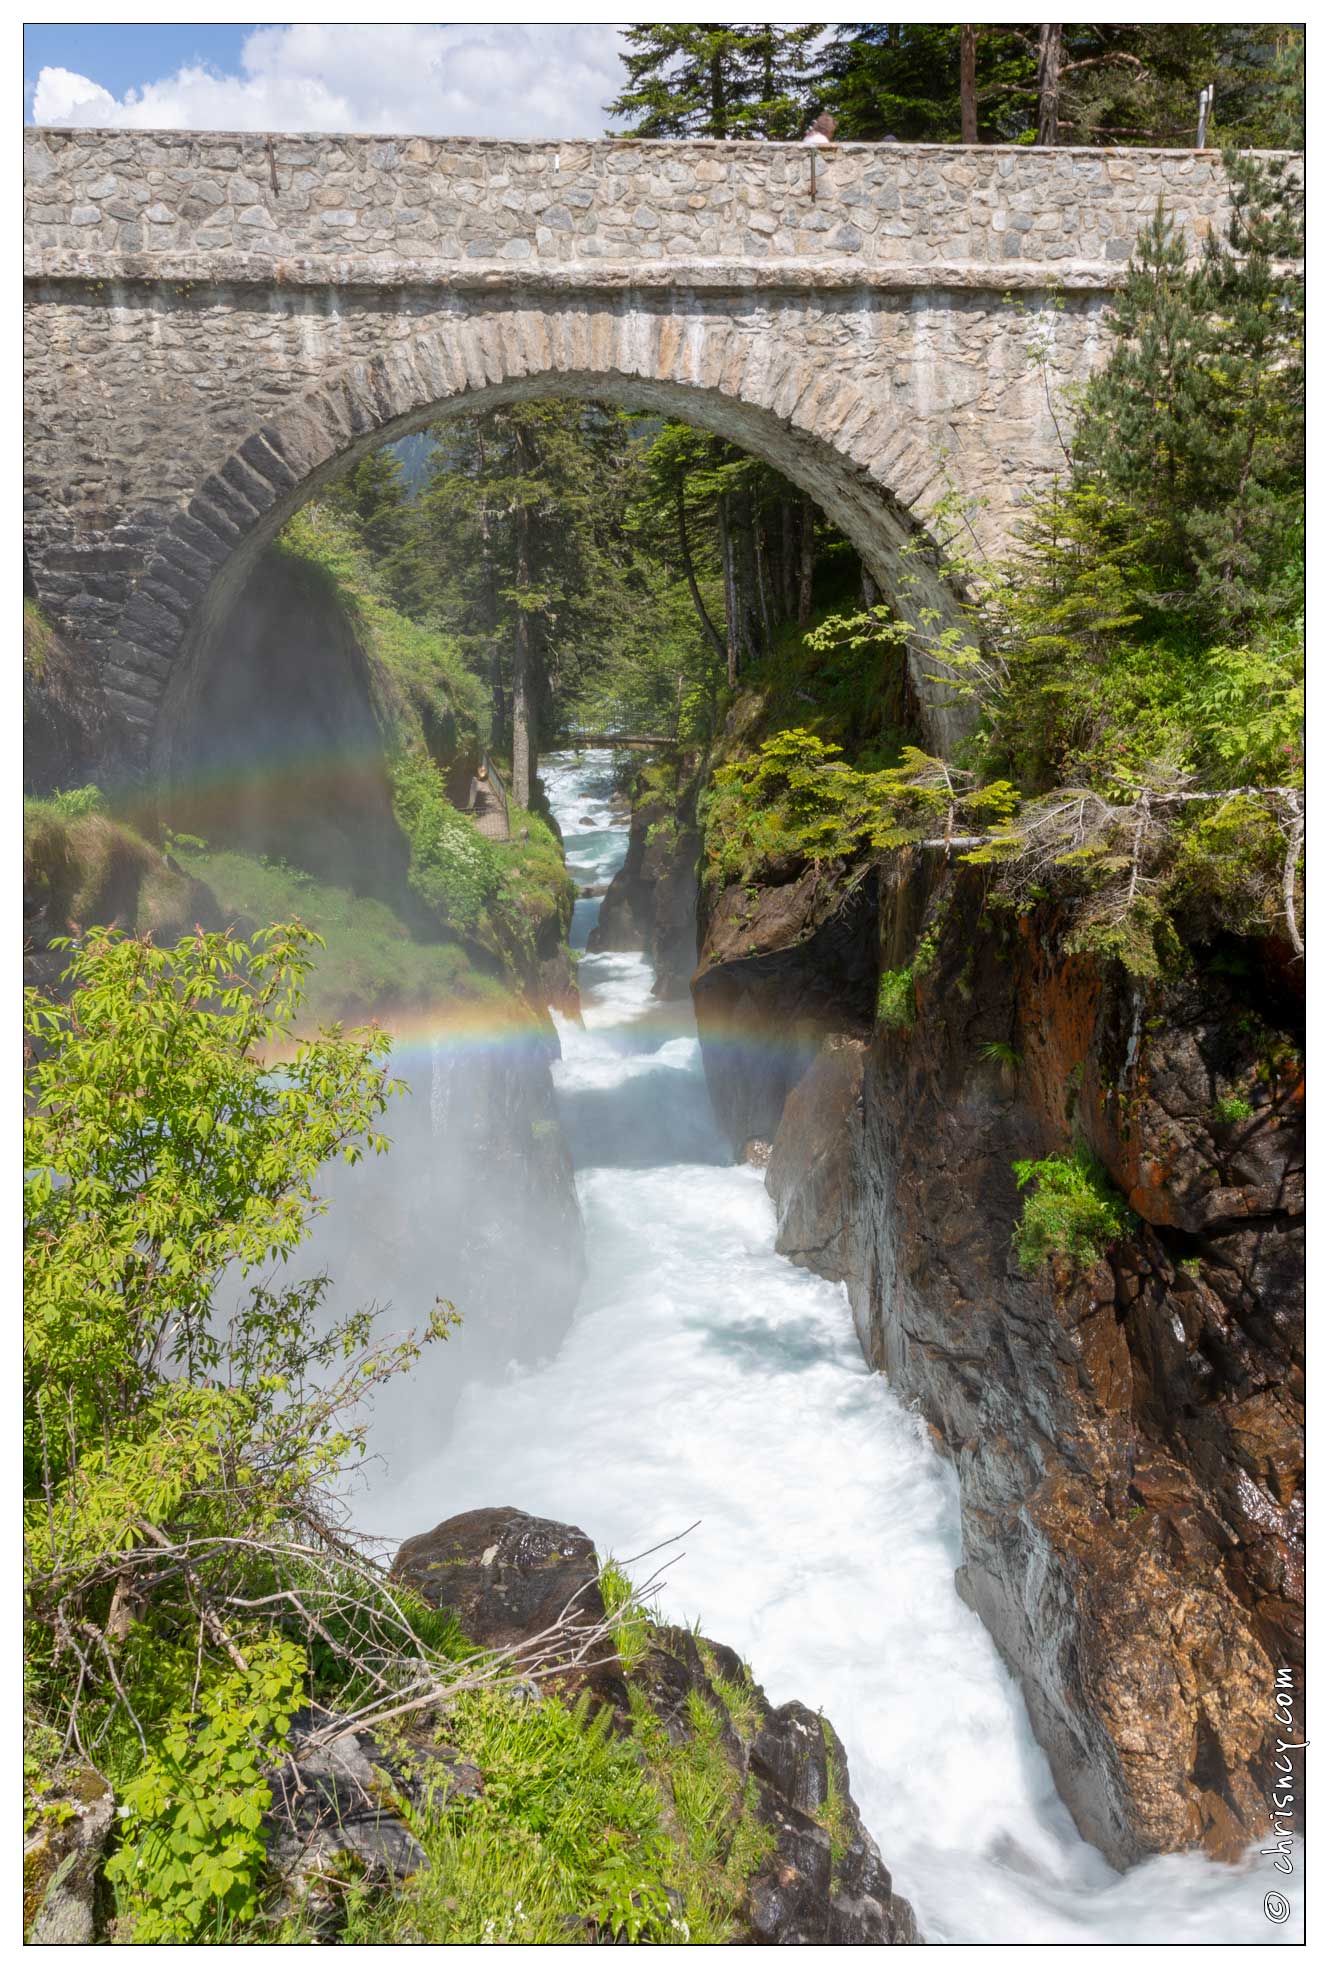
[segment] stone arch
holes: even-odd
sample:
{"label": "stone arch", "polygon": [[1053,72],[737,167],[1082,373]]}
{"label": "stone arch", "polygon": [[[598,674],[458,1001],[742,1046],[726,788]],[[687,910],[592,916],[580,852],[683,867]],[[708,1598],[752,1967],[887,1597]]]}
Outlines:
{"label": "stone arch", "polygon": [[[942,474],[917,425],[894,419],[856,388],[852,366],[775,334],[768,310],[739,313],[694,297],[691,305],[626,298],[572,300],[553,307],[517,302],[463,310],[331,374],[301,397],[280,407],[201,481],[188,506],[166,527],[124,608],[111,662],[144,706],[139,728],[145,764],[163,779],[171,778],[173,743],[186,719],[201,654],[261,550],[313,493],[359,457],[448,414],[544,395],[619,401],[673,415],[728,438],[769,462],[814,498],[857,548],[883,593],[950,614],[955,604],[926,538],[924,494]],[[932,677],[936,660],[911,657],[913,680],[932,742],[943,749],[963,730],[962,714]]]}

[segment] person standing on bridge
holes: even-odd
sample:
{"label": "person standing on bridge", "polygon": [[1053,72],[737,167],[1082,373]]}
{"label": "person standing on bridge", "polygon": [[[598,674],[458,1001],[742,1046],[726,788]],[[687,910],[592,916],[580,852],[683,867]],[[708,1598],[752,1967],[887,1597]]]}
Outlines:
{"label": "person standing on bridge", "polygon": [[507,840],[510,833],[506,797],[501,785],[491,779],[487,762],[482,760],[471,781],[466,811],[474,814],[477,831],[486,838],[497,840]]}

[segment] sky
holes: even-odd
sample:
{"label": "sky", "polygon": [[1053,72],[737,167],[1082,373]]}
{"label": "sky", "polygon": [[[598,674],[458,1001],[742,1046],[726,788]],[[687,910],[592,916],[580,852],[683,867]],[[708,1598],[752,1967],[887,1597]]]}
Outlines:
{"label": "sky", "polygon": [[29,25],[24,38],[25,121],[48,125],[349,131],[540,138],[601,136],[612,123],[603,107],[622,86],[618,28],[606,24],[562,25],[116,25]]}

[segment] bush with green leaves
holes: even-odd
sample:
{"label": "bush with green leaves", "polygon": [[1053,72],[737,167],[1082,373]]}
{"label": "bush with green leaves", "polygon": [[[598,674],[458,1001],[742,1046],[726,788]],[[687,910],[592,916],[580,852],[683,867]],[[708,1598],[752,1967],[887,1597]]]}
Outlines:
{"label": "bush with green leaves", "polygon": [[843,761],[841,748],[798,726],[767,737],[754,752],[717,769],[699,811],[705,826],[705,866],[712,881],[749,880],[760,871],[827,860],[855,858],[924,839],[936,829],[963,831],[1005,818],[1017,802],[1012,788],[1002,782],[974,788],[970,777],[911,746],[904,747],[898,766],[862,772]]}
{"label": "bush with green leaves", "polygon": [[[121,1784],[145,1776],[136,1806],[144,1832],[126,1910],[189,1940],[188,1923],[248,1902],[249,1770],[317,1638],[322,1691],[356,1689],[390,1644],[407,1680],[444,1654],[360,1550],[345,1524],[344,1481],[365,1453],[365,1399],[452,1322],[451,1308],[436,1308],[423,1333],[375,1342],[368,1313],[328,1324],[317,1315],[325,1280],[274,1288],[266,1273],[293,1252],[320,1206],[314,1183],[323,1164],[386,1148],[375,1127],[390,1092],[382,1035],[328,1029],[296,1045],[290,1036],[315,938],[293,923],[249,939],[199,932],[170,949],[99,929],[69,944],[64,996],[26,994],[24,1449],[27,1699],[32,1724]],[[187,1907],[159,1862],[185,1836],[204,1899]],[[219,1818],[200,1805],[212,1789],[229,1801]],[[234,1309],[217,1304],[223,1276],[233,1279]],[[207,1759],[225,1758],[235,1781],[220,1781]]]}
{"label": "bush with green leaves", "polygon": [[266,1771],[289,1730],[291,1716],[300,1703],[307,1669],[303,1651],[291,1642],[272,1637],[251,1648],[245,1667],[215,1681],[203,1694],[196,1711],[177,1712],[122,1793],[120,1846],[107,1864],[107,1877],[117,1890],[124,1938],[137,1944],[226,1939],[232,1926],[252,1919],[258,1909],[260,1879],[265,1856],[261,1819],[273,1800]]}
{"label": "bush with green leaves", "polygon": [[1214,1121],[1224,1127],[1236,1126],[1253,1118],[1255,1110],[1250,1100],[1243,1095],[1234,1094],[1221,1097],[1213,1104],[1212,1114]]}
{"label": "bush with green leaves", "polygon": [[420,750],[402,753],[392,764],[393,808],[410,850],[409,880],[412,888],[443,922],[462,930],[476,930],[499,890],[500,870],[492,845],[448,799],[440,774],[426,753]]}
{"label": "bush with green leaves", "polygon": [[1093,1155],[1082,1146],[1070,1152],[1059,1152],[1038,1160],[1019,1160],[1013,1166],[1019,1188],[1028,1191],[1013,1239],[1020,1269],[1033,1273],[1055,1258],[1064,1258],[1079,1270],[1092,1266],[1114,1240],[1128,1235],[1135,1221],[1134,1215]]}

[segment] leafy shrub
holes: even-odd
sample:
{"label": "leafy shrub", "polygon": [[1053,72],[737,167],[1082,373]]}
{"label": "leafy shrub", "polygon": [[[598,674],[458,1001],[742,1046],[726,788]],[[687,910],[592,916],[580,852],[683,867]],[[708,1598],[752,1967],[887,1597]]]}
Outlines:
{"label": "leafy shrub", "polygon": [[[179,1877],[166,1878],[152,1823],[170,1818],[166,1844],[196,1837],[211,1857],[197,1871],[207,1905],[248,1905],[247,1784],[218,1778],[216,1759],[237,1770],[295,1685],[296,1656],[277,1647],[281,1622],[318,1635],[328,1651],[321,1687],[354,1686],[389,1634],[400,1648],[402,1616],[345,1531],[339,1488],[365,1451],[366,1398],[452,1323],[451,1308],[436,1308],[423,1334],[374,1345],[369,1313],[330,1323],[317,1315],[326,1279],[276,1289],[238,1282],[289,1257],[319,1207],[313,1180],[333,1156],[349,1162],[387,1146],[374,1127],[393,1089],[380,1062],[386,1039],[331,1030],[293,1047],[291,1033],[314,938],[301,925],[282,925],[244,941],[200,932],[169,949],[101,930],[69,945],[68,1000],[28,992],[24,1138],[24,1546],[30,1717],[68,1742],[97,1744],[100,1767],[118,1784],[143,1769],[145,1911],[170,1921]],[[230,1322],[217,1318],[216,1287],[227,1272],[238,1284]],[[331,1592],[336,1612],[324,1621],[307,1613]],[[209,1818],[201,1803],[214,1792],[229,1814]],[[79,1635],[80,1673],[70,1673],[70,1635]],[[244,1692],[224,1679],[246,1659]]]}
{"label": "leafy shrub", "polygon": [[202,1695],[197,1712],[177,1714],[123,1792],[121,1845],[107,1865],[127,1932],[120,1937],[138,1944],[219,1939],[229,1923],[248,1921],[258,1909],[257,1889],[265,1851],[260,1826],[272,1796],[263,1769],[288,1731],[291,1715],[301,1702],[305,1663],[302,1651],[289,1641],[267,1640],[252,1647],[246,1667],[220,1678]]}
{"label": "leafy shrub", "polygon": [[1250,1101],[1243,1096],[1234,1095],[1219,1098],[1213,1105],[1212,1115],[1215,1122],[1223,1126],[1237,1125],[1252,1118],[1255,1111]]}
{"label": "leafy shrub", "polygon": [[632,1741],[614,1734],[608,1706],[592,1712],[587,1694],[572,1709],[555,1700],[534,1702],[497,1690],[458,1698],[448,1721],[448,1743],[477,1764],[485,1778],[484,1794],[464,1807],[430,1816],[417,1827],[432,1864],[410,1898],[395,1897],[385,1905],[368,1898],[353,1902],[344,1939],[349,1943],[412,1938],[457,1943],[563,1943],[588,1914],[647,1943],[669,1939],[672,1913],[662,1887],[669,1856],[660,1796]]}
{"label": "leafy shrub", "polygon": [[914,969],[912,965],[883,972],[879,981],[876,1010],[878,1023],[894,1029],[908,1029],[914,1024],[916,1010]]}
{"label": "leafy shrub", "polygon": [[717,769],[700,811],[704,823],[706,860],[712,880],[747,880],[763,869],[785,863],[845,859],[922,840],[934,825],[960,816],[966,823],[998,821],[1012,810],[1017,796],[1004,781],[967,791],[965,778],[912,746],[904,747],[900,765],[864,773],[843,762],[838,747],[797,726],[766,739],[752,755]]}
{"label": "leafy shrub", "polygon": [[491,845],[448,799],[439,774],[426,753],[413,751],[401,754],[392,764],[393,807],[411,852],[408,880],[413,888],[446,925],[463,930],[475,930],[499,887],[500,869]]}
{"label": "leafy shrub", "polygon": [[625,1671],[629,1671],[638,1664],[648,1649],[650,1624],[646,1611],[636,1600],[633,1582],[611,1556],[602,1563],[599,1580],[601,1593],[619,1657]]}
{"label": "leafy shrub", "polygon": [[1110,1243],[1128,1233],[1135,1220],[1132,1212],[1112,1185],[1106,1173],[1087,1149],[1080,1147],[1071,1153],[1060,1152],[1039,1160],[1020,1160],[1012,1165],[1020,1190],[1035,1186],[1025,1200],[1014,1239],[1020,1269],[1032,1273],[1056,1256],[1067,1258],[1078,1268],[1087,1268],[1096,1262]]}

